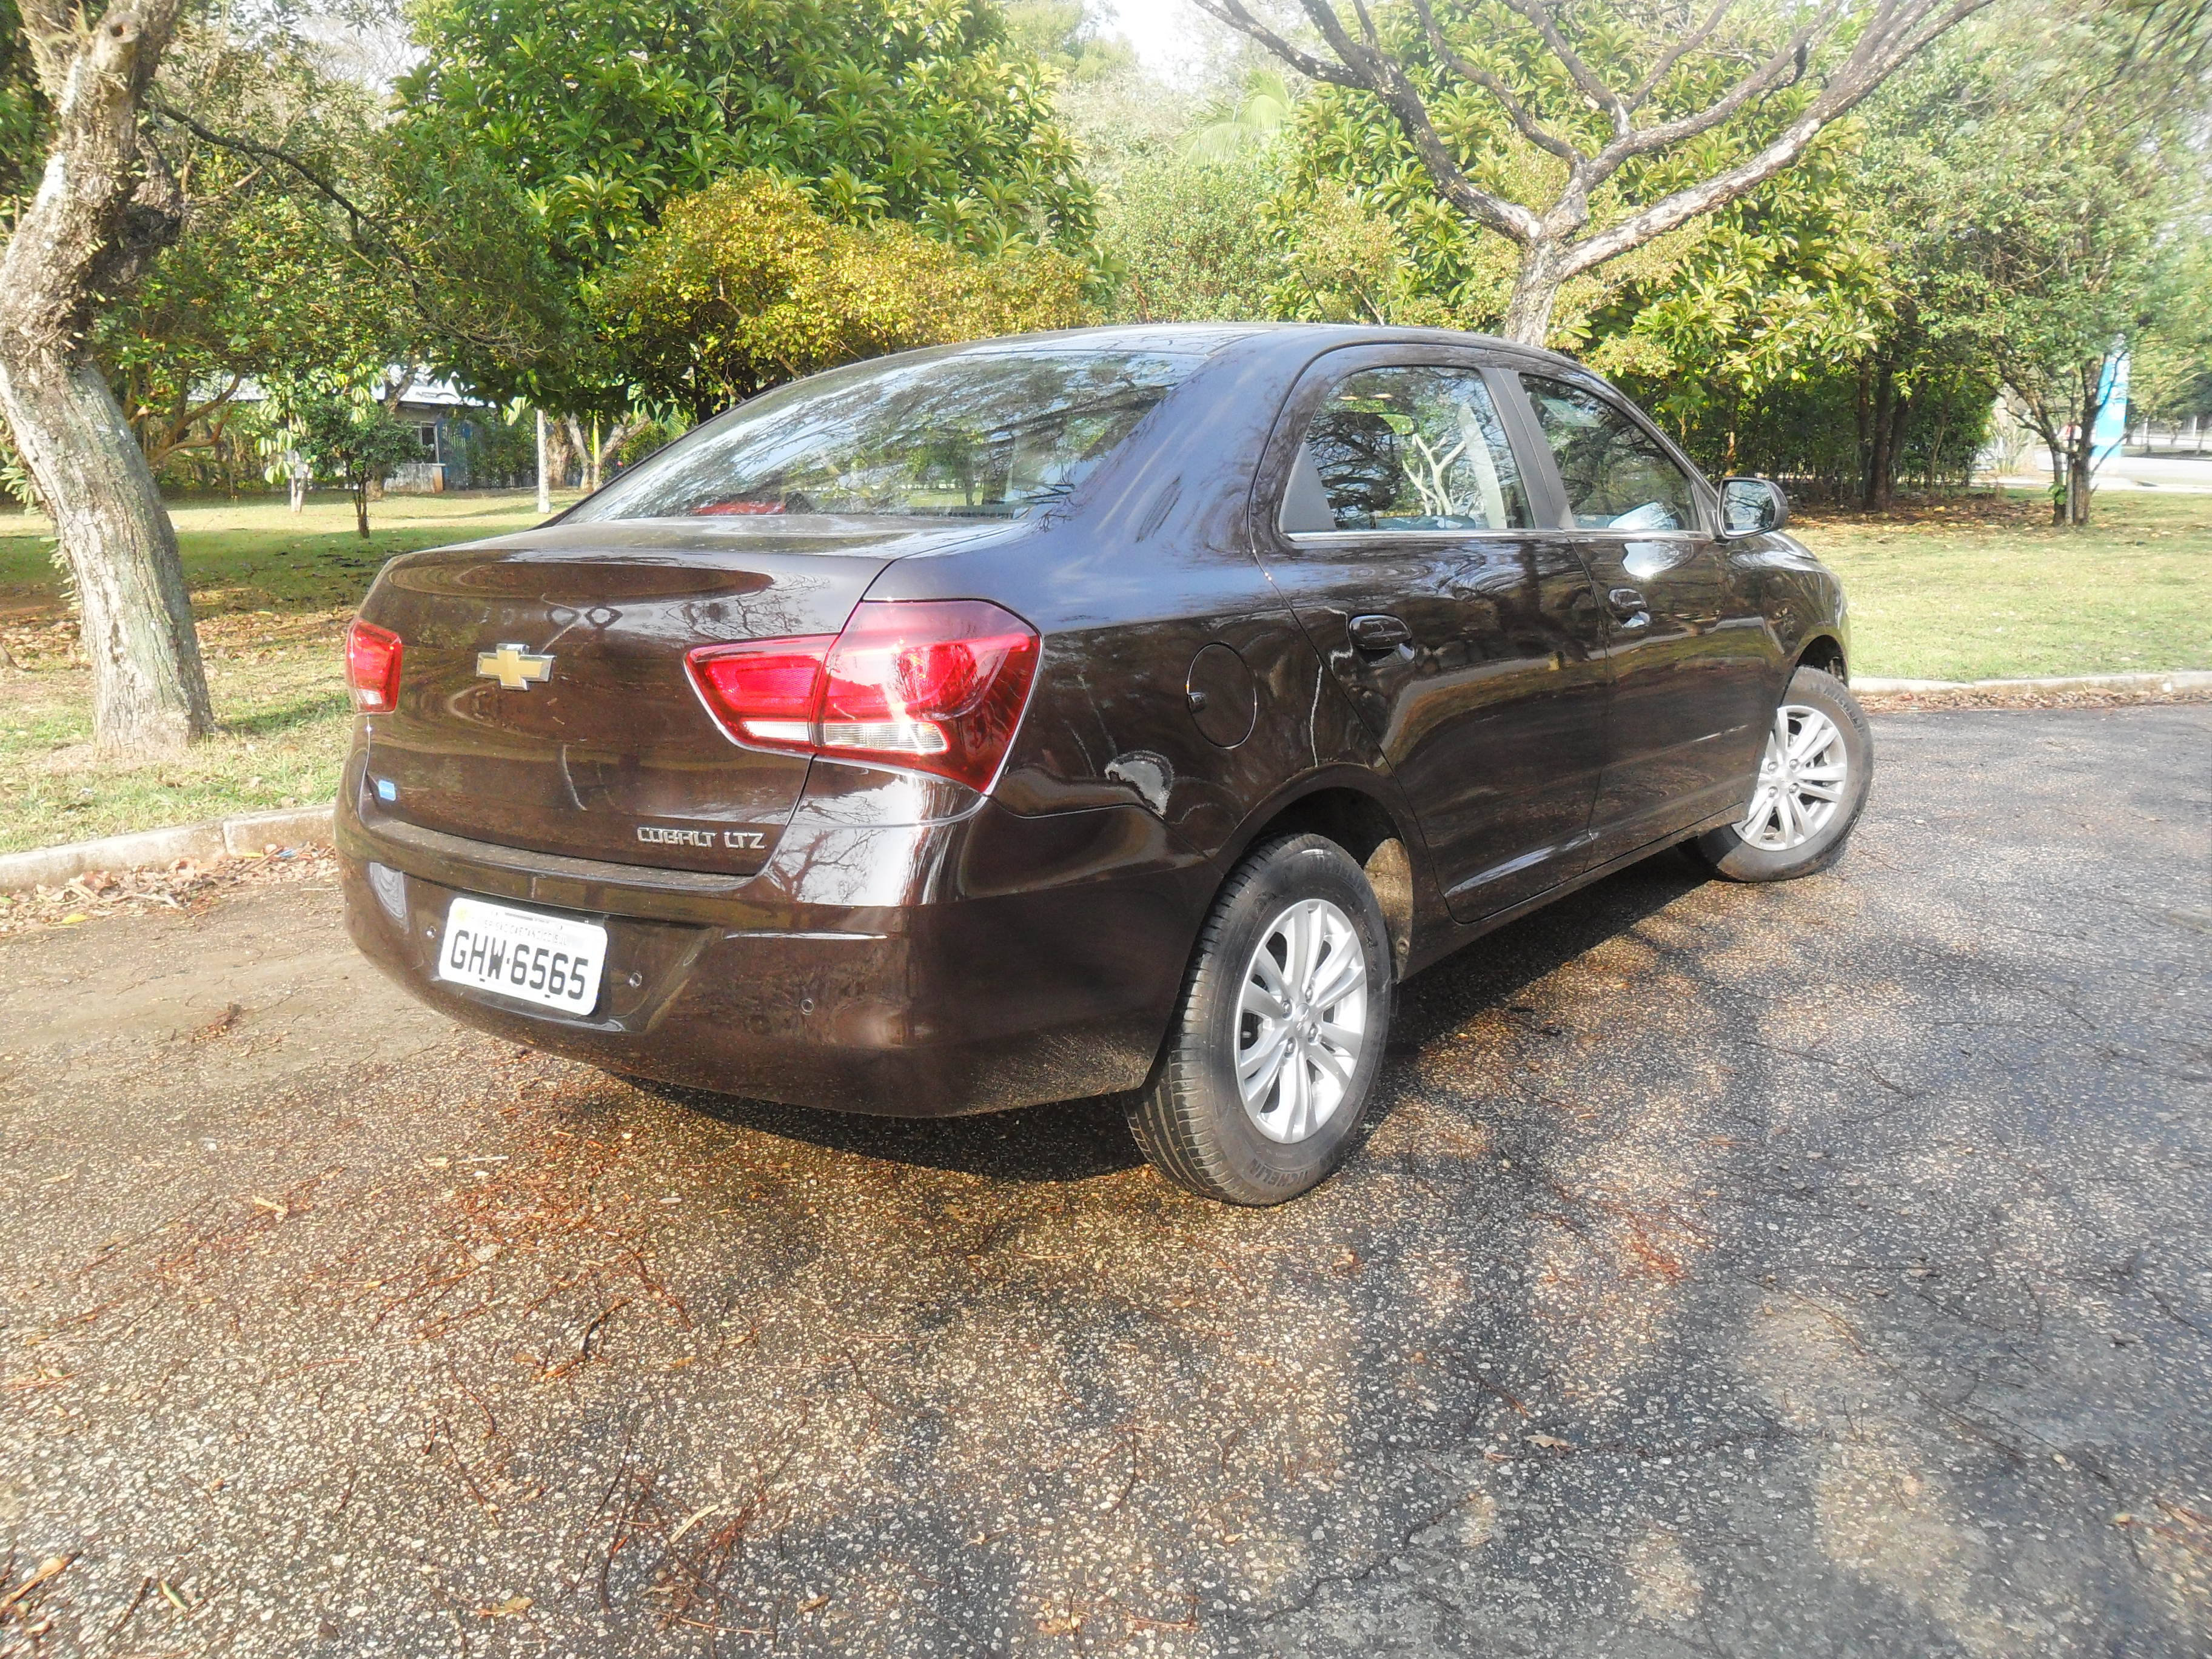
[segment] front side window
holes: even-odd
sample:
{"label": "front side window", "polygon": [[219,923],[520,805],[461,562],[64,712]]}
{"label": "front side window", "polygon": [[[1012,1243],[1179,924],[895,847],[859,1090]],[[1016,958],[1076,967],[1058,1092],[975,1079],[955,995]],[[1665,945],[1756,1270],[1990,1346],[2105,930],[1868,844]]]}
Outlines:
{"label": "front side window", "polygon": [[1546,379],[1522,377],[1543,433],[1554,457],[1576,526],[1632,531],[1691,530],[1698,524],[1692,487],[1686,476],[1640,428],[1604,401],[1580,389]]}
{"label": "front side window", "polygon": [[1479,370],[1408,365],[1371,369],[1347,376],[1316,415],[1295,466],[1282,518],[1285,531],[1492,531],[1531,527],[1528,494],[1487,386]]}
{"label": "front side window", "polygon": [[1174,386],[1203,363],[1204,353],[1030,347],[853,366],[787,385],[742,404],[646,462],[574,511],[570,522],[664,517],[811,514],[997,519],[1023,519],[1068,496]]}

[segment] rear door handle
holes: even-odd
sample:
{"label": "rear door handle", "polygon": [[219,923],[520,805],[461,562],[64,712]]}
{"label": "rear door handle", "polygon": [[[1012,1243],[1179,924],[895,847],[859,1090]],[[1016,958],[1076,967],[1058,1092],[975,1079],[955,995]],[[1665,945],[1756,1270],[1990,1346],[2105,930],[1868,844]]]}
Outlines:
{"label": "rear door handle", "polygon": [[1639,590],[1626,586],[1611,588],[1607,595],[1608,608],[1625,629],[1641,629],[1649,626],[1651,621],[1646,599]]}
{"label": "rear door handle", "polygon": [[1395,616],[1370,614],[1353,617],[1349,623],[1350,635],[1354,647],[1362,652],[1380,653],[1390,651],[1412,641],[1413,633],[1407,623]]}

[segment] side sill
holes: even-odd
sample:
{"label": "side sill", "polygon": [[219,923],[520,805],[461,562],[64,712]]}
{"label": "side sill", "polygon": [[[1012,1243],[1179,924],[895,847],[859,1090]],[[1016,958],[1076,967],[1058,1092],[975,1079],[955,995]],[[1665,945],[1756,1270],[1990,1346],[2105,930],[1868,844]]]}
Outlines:
{"label": "side sill", "polygon": [[1743,809],[1732,805],[1729,810],[1623,854],[1474,923],[1455,923],[1451,932],[1438,941],[1441,948],[1423,954],[1411,972],[1419,972],[1491,933],[1571,894],[1632,866],[1715,829],[1738,823]]}

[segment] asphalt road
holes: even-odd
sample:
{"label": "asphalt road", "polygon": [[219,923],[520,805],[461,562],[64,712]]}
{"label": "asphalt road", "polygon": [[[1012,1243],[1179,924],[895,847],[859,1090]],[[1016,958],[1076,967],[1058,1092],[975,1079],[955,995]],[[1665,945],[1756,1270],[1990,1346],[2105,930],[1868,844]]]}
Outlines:
{"label": "asphalt road", "polygon": [[1871,816],[1837,872],[1775,890],[1711,884],[1667,857],[1495,936],[1410,986],[1372,1139],[1332,1184],[1284,1210],[1239,1212],[1173,1193],[1136,1161],[1112,1101],[919,1127],[656,1094],[443,1025],[352,957],[326,884],[251,890],[199,916],[112,920],[0,941],[0,1648],[60,1654],[1674,1654],[2188,1655],[2212,1649],[2212,708],[1886,717]]}

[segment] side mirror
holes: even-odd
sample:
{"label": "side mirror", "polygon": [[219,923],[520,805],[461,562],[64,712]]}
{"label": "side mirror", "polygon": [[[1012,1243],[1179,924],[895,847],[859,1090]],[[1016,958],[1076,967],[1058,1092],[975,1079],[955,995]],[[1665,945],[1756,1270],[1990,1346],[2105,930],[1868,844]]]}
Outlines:
{"label": "side mirror", "polygon": [[1788,502],[1781,488],[1768,479],[1752,477],[1728,477],[1721,483],[1723,513],[1723,533],[1732,536],[1753,535],[1780,530],[1788,522]]}

